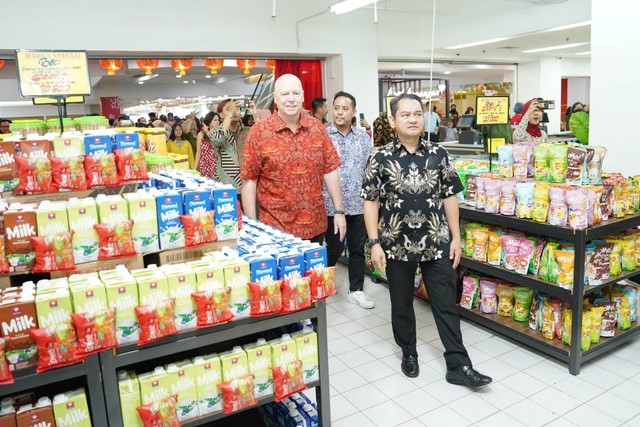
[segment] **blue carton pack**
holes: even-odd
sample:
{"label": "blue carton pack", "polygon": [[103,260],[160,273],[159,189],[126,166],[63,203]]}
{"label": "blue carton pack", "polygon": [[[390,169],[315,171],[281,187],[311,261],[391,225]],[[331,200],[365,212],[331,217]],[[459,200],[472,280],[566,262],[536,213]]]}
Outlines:
{"label": "blue carton pack", "polygon": [[318,246],[314,248],[308,249],[304,251],[305,263],[305,271],[326,267],[328,262],[327,259],[327,251],[325,247]]}
{"label": "blue carton pack", "polygon": [[184,210],[185,214],[191,214],[196,212],[201,213],[211,210],[210,193],[205,190],[187,190],[182,192],[183,199],[184,205]]}
{"label": "blue carton pack", "polygon": [[102,154],[107,154],[112,153],[112,146],[113,142],[111,136],[107,135],[96,135],[92,136],[84,136],[85,155]]}
{"label": "blue carton pack", "polygon": [[232,187],[226,187],[222,188],[216,188],[212,190],[212,200],[213,204],[215,229],[219,240],[225,240],[236,239],[238,236],[238,221],[237,198],[237,190]]}
{"label": "blue carton pack", "polygon": [[268,279],[275,280],[277,277],[277,267],[276,260],[272,257],[250,257],[245,260],[249,262],[250,268],[250,278],[251,282],[256,282],[262,279]]}
{"label": "blue carton pack", "polygon": [[138,149],[140,148],[139,135],[136,133],[116,133],[115,136],[115,143],[116,149],[124,149],[129,148]]}
{"label": "blue carton pack", "polygon": [[278,279],[286,279],[298,277],[304,277],[305,260],[303,255],[296,252],[290,252],[286,253],[281,253],[277,255],[278,273]]}
{"label": "blue carton pack", "polygon": [[156,196],[156,200],[158,229],[161,250],[185,247],[185,234],[182,222],[180,221],[179,216],[184,214],[183,207],[182,198],[180,194],[176,192],[168,192]]}

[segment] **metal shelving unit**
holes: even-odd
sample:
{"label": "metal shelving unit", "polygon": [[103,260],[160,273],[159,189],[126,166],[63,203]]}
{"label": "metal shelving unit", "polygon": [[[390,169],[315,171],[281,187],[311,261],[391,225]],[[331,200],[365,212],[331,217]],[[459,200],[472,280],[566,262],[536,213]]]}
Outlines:
{"label": "metal shelving unit", "polygon": [[584,286],[585,260],[585,246],[588,241],[635,227],[640,226],[640,213],[620,218],[614,218],[584,230],[574,230],[564,227],[559,227],[524,219],[487,213],[467,206],[460,206],[460,219],[485,223],[519,230],[529,233],[571,241],[575,249],[574,288],[570,290],[561,288],[555,284],[544,281],[533,275],[521,275],[503,268],[465,258],[461,259],[461,266],[521,285],[526,286],[570,302],[572,307],[571,346],[565,346],[557,340],[546,340],[536,331],[529,330],[527,323],[520,323],[507,318],[481,313],[477,310],[469,310],[458,306],[460,315],[485,327],[554,357],[568,364],[570,374],[579,375],[581,364],[631,339],[640,333],[640,322],[635,322],[629,330],[624,331],[616,330],[616,337],[602,338],[600,343],[594,345],[585,352],[581,351],[580,344],[583,304],[584,297],[597,291],[609,284],[640,274],[640,269],[613,277],[605,284],[597,286]]}

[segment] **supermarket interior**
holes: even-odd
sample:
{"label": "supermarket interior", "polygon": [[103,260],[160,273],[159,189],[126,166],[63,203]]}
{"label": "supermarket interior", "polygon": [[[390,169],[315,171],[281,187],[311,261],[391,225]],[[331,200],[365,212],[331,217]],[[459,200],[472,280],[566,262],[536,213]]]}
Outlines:
{"label": "supermarket interior", "polygon": [[[0,27],[0,427],[297,426],[639,426],[640,419],[640,172],[634,147],[638,140],[628,120],[640,91],[633,83],[640,60],[640,32],[634,31],[640,2],[629,0],[269,0],[232,3],[160,0],[140,5],[118,0],[98,6],[72,0],[13,2]],[[404,123],[402,108],[419,99],[419,140]],[[443,263],[455,269],[444,274],[434,267]],[[422,167],[426,178],[410,175]],[[406,145],[410,133],[417,146]]]}

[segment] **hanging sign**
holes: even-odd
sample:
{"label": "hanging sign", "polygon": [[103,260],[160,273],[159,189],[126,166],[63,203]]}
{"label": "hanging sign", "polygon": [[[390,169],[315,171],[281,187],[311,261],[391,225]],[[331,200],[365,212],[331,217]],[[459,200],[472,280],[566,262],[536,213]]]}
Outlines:
{"label": "hanging sign", "polygon": [[75,95],[81,96],[86,95],[91,95],[91,88],[89,76],[87,55],[85,51],[52,51],[16,50],[16,66],[21,97],[53,97],[57,98]]}
{"label": "hanging sign", "polygon": [[[32,101],[34,105],[57,105],[58,99],[54,98],[46,97],[33,97]],[[66,104],[80,104],[85,102],[84,96],[70,96],[62,99],[62,102]]]}
{"label": "hanging sign", "polygon": [[476,110],[477,114],[476,121],[477,125],[488,125],[509,124],[509,96],[478,96],[476,99]]}

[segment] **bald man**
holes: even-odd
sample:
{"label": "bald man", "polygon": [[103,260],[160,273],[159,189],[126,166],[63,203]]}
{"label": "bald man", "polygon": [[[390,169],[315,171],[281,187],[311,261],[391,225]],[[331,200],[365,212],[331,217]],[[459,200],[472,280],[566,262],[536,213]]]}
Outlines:
{"label": "bald man", "polygon": [[329,215],[334,216],[334,232],[343,241],[346,230],[346,222],[339,176],[337,169],[341,161],[322,123],[310,116],[302,114],[304,94],[300,80],[295,75],[285,74],[275,81],[274,100],[278,108],[277,113],[253,126],[245,144],[241,171],[243,212],[249,217],[256,218],[258,212],[260,221],[304,239],[322,243],[327,226],[327,216],[323,196],[323,183],[335,208]]}

